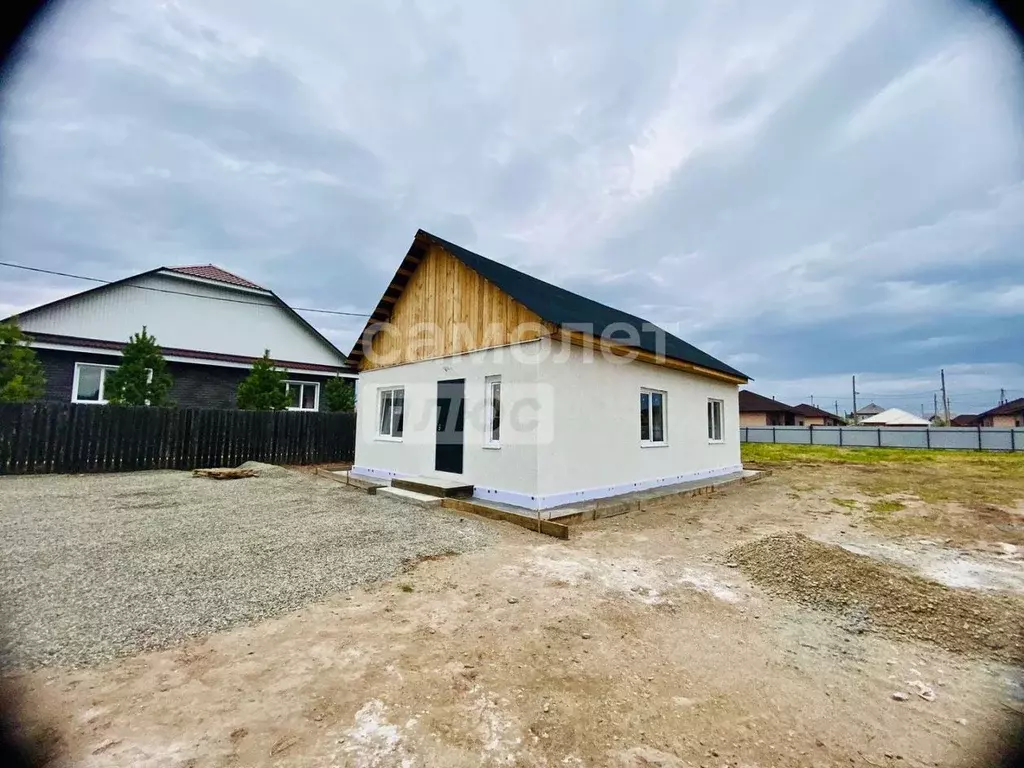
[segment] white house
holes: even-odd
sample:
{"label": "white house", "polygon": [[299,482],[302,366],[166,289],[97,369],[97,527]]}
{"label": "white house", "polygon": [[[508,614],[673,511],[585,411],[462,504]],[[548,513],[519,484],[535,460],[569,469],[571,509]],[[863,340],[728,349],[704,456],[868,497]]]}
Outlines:
{"label": "white house", "polygon": [[740,471],[738,391],[746,375],[641,319],[563,290],[420,230],[348,360],[360,370],[355,473],[382,478],[434,477],[472,484],[474,496],[534,510]]}
{"label": "white house", "polygon": [[160,346],[173,379],[170,398],[181,407],[234,408],[238,384],[246,377],[253,362],[268,349],[278,368],[287,372],[285,386],[292,410],[322,410],[325,406],[322,390],[327,379],[338,375],[354,379],[356,374],[348,368],[345,355],[272,291],[213,265],[156,268],[23,311],[14,318],[28,336],[46,373],[45,400],[94,404],[106,404],[105,382],[107,373],[118,366],[125,342],[145,325]]}

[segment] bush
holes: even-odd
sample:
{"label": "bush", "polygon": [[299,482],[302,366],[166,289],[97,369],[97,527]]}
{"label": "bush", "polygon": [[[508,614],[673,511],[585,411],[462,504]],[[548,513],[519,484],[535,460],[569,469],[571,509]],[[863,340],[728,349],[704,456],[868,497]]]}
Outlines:
{"label": "bush", "polygon": [[326,382],[324,390],[325,401],[329,411],[336,412],[353,412],[355,408],[355,389],[354,384],[351,380],[336,376]]}
{"label": "bush", "polygon": [[173,380],[166,370],[166,363],[154,337],[148,334],[144,325],[142,331],[133,335],[123,349],[121,362],[117,369],[109,372],[106,377],[105,388],[108,401],[113,404],[137,406],[163,406],[168,404],[168,394]]}
{"label": "bush", "polygon": [[249,374],[240,384],[237,391],[237,405],[241,410],[283,410],[287,408],[288,402],[285,386],[285,373],[275,368],[268,349],[263,356],[255,361]]}
{"label": "bush", "polygon": [[26,338],[18,325],[12,320],[0,324],[0,402],[14,402],[34,400],[42,396],[45,388],[45,379],[42,368],[36,357],[35,351],[28,347]]}

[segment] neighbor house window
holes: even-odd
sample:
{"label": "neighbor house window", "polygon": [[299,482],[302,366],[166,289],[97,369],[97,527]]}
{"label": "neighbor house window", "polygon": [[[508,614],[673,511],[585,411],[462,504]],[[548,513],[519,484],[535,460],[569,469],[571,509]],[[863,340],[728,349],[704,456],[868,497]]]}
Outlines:
{"label": "neighbor house window", "polygon": [[116,370],[117,366],[107,366],[83,363],[76,363],[74,374],[72,402],[83,403],[106,404],[107,400],[105,389],[106,377],[109,371]]}
{"label": "neighbor house window", "polygon": [[641,443],[653,445],[658,444],[664,444],[666,439],[665,426],[665,410],[667,398],[667,394],[662,391],[646,389],[641,389],[640,398],[640,423]]}
{"label": "neighbor house window", "polygon": [[708,429],[708,439],[712,442],[719,442],[723,441],[723,422],[724,404],[722,400],[713,399],[709,399],[707,405]]}
{"label": "neighbor house window", "polygon": [[391,439],[400,439],[403,433],[404,411],[404,388],[389,388],[380,390],[379,431],[379,436]]}
{"label": "neighbor house window", "polygon": [[313,411],[319,410],[319,384],[315,382],[308,382],[286,381],[285,384],[288,401],[288,410]]}
{"label": "neighbor house window", "polygon": [[486,422],[485,447],[500,447],[500,435],[501,413],[500,409],[501,399],[501,376],[492,376],[485,379],[486,394]]}

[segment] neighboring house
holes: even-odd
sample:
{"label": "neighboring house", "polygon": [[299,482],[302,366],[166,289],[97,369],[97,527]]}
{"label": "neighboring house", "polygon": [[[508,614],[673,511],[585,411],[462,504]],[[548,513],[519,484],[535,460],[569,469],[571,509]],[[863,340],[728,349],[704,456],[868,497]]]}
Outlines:
{"label": "neighboring house", "polygon": [[107,402],[104,387],[107,372],[118,365],[121,351],[131,335],[146,327],[160,345],[173,381],[169,399],[179,407],[235,408],[237,385],[245,378],[254,360],[269,349],[278,367],[287,372],[287,388],[292,410],[325,410],[322,385],[329,377],[340,374],[355,379],[355,373],[347,367],[345,355],[271,291],[213,265],[177,267],[161,267],[76,294],[23,312],[13,318],[28,335],[46,374],[45,400],[100,404]]}
{"label": "neighboring house", "polygon": [[1024,427],[1024,398],[1018,398],[986,411],[978,416],[980,426],[989,427]]}
{"label": "neighboring house", "polygon": [[898,408],[891,408],[873,416],[864,419],[860,421],[860,425],[867,426],[912,427],[931,426],[931,422],[924,418],[919,417]]}
{"label": "neighboring house", "polygon": [[758,394],[748,390],[740,390],[738,398],[740,426],[746,427],[767,426],[795,426],[797,421],[797,415],[793,407],[770,398]]}
{"label": "neighboring house", "polygon": [[857,417],[858,420],[879,415],[886,410],[874,403],[869,403],[869,404],[856,410],[852,415]]}
{"label": "neighboring house", "polygon": [[350,356],[361,372],[354,472],[382,478],[426,476],[474,485],[474,496],[534,510],[740,471],[741,467],[736,387],[749,379],[743,373],[639,318],[595,302],[488,259],[420,230]]}
{"label": "neighboring house", "polygon": [[796,415],[796,422],[798,426],[842,426],[846,422],[835,414],[826,411],[809,404],[800,404],[792,408]]}
{"label": "neighboring house", "polygon": [[[974,427],[980,425],[980,419],[978,414],[962,414],[953,417],[951,420],[951,426],[956,427]],[[933,423],[938,418],[937,416],[933,419]]]}

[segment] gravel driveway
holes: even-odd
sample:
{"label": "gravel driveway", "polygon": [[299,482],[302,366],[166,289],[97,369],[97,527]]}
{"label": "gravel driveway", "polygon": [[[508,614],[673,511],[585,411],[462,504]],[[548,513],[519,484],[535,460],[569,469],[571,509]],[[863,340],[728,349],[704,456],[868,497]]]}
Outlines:
{"label": "gravel driveway", "polygon": [[0,477],[0,595],[5,625],[3,650],[16,666],[96,664],[114,657],[168,646],[187,638],[281,614],[353,585],[387,578],[401,571],[410,560],[427,555],[468,551],[491,543],[497,534],[485,523],[354,491],[331,481],[271,467],[259,478],[219,481],[168,471],[80,476]]}

